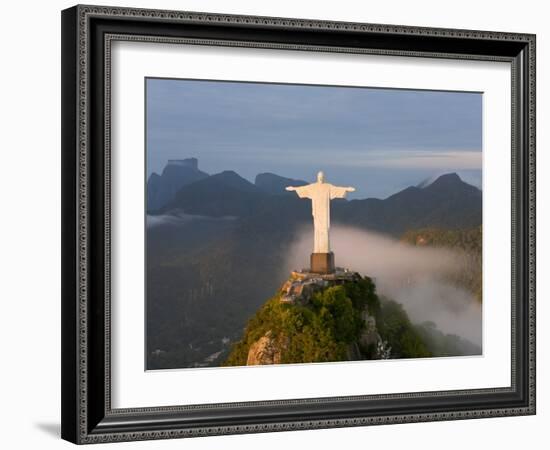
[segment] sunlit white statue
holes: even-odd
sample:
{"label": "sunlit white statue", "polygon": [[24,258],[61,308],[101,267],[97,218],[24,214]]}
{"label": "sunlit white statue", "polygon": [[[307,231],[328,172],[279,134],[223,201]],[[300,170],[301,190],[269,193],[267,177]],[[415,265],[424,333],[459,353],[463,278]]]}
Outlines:
{"label": "sunlit white statue", "polygon": [[[317,182],[308,185],[296,187],[290,186],[285,188],[288,191],[295,191],[300,198],[307,198],[312,200],[312,213],[314,225],[314,247],[311,262],[313,272],[329,273],[334,271],[334,262],[330,247],[329,233],[330,223],[330,200],[337,198],[344,198],[348,192],[354,192],[356,188],[350,187],[339,187],[325,182],[324,174],[321,170],[317,176]],[[326,257],[322,257],[318,254],[329,255]]]}

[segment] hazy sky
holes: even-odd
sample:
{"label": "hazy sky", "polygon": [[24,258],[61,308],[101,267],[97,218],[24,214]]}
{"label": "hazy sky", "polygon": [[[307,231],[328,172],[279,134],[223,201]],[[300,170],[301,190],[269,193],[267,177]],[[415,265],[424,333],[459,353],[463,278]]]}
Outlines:
{"label": "hazy sky", "polygon": [[147,79],[147,176],[154,172],[161,173],[168,159],[198,158],[200,169],[211,174],[231,169],[252,182],[258,173],[271,172],[288,177],[314,181],[317,171],[324,170],[328,182],[357,187],[353,198],[386,197],[404,188],[448,172],[456,172],[466,181],[481,187],[482,114],[482,93],[469,93],[382,89],[185,80]]}

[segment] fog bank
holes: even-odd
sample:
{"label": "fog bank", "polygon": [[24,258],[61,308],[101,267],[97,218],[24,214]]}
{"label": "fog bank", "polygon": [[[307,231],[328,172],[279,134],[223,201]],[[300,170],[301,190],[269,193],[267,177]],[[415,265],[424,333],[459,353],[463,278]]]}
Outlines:
{"label": "fog bank", "polygon": [[[432,320],[443,333],[459,335],[480,346],[482,338],[482,319],[481,306],[471,293],[446,281],[445,277],[460,269],[458,255],[446,249],[412,246],[379,234],[348,227],[334,225],[331,229],[331,246],[338,267],[344,267],[375,279],[378,293],[391,298],[403,305],[412,321],[416,324]],[[313,247],[313,227],[305,227],[291,246],[287,263],[288,268],[299,269],[309,267],[309,257]]]}
{"label": "fog bank", "polygon": [[186,214],[181,210],[173,210],[166,214],[156,215],[147,214],[146,219],[146,228],[155,228],[161,226],[178,226],[186,224],[192,221],[200,220],[205,221],[222,221],[235,220],[235,217],[229,216],[215,217],[196,215]]}

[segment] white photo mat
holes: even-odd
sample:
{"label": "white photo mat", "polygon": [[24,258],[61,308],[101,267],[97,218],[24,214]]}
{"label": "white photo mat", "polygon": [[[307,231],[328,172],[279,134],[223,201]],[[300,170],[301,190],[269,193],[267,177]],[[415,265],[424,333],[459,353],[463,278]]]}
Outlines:
{"label": "white photo mat", "polygon": [[[122,408],[288,399],[503,387],[511,385],[511,68],[510,63],[276,50],[113,41],[111,51],[112,70],[111,77],[111,171],[111,254],[111,356],[112,408]],[[483,356],[268,366],[145,371],[144,355],[145,337],[145,210],[144,77],[187,78],[440,90],[483,91]]]}

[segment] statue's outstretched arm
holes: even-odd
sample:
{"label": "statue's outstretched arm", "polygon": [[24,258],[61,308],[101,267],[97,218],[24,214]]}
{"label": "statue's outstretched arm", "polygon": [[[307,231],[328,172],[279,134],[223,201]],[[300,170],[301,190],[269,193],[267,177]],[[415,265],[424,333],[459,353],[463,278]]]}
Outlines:
{"label": "statue's outstretched arm", "polygon": [[310,191],[311,185],[307,185],[306,186],[302,186],[294,187],[296,186],[291,186],[284,188],[288,191],[295,191],[299,198],[311,198],[311,193]]}

